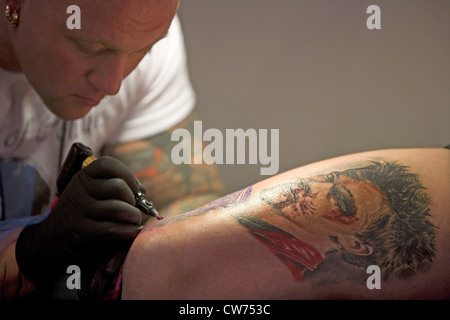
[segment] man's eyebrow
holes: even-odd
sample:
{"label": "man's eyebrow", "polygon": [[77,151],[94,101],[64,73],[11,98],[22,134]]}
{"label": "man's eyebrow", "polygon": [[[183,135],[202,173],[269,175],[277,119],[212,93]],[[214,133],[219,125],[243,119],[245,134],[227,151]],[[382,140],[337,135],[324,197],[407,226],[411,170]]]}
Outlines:
{"label": "man's eyebrow", "polygon": [[150,45],[141,49],[141,50],[136,51],[138,52],[146,52],[151,50],[155,44],[164,39],[168,36],[169,32],[167,32],[162,36],[160,37],[154,42]]}
{"label": "man's eyebrow", "polygon": [[[119,52],[120,51],[121,51],[116,45],[111,43],[108,41],[95,36],[91,36],[93,37],[86,37],[84,40],[97,43],[108,49]],[[134,51],[137,52],[147,52],[151,50],[156,43],[165,38],[168,36],[169,32],[167,32],[162,36],[160,37],[150,45],[147,46],[141,49]]]}

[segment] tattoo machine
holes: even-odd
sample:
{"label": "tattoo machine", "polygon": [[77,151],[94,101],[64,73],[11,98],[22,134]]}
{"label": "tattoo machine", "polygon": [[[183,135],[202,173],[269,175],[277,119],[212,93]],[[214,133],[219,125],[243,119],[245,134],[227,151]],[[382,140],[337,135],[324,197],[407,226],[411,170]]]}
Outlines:
{"label": "tattoo machine", "polygon": [[[63,164],[57,180],[57,190],[56,194],[58,198],[62,193],[72,178],[78,171],[87,166],[96,160],[91,149],[88,147],[80,143],[74,143],[71,147],[67,156]],[[155,208],[152,202],[147,200],[145,193],[139,191],[135,196],[136,203],[135,206],[145,214],[150,215],[160,220],[163,218],[161,217]]]}

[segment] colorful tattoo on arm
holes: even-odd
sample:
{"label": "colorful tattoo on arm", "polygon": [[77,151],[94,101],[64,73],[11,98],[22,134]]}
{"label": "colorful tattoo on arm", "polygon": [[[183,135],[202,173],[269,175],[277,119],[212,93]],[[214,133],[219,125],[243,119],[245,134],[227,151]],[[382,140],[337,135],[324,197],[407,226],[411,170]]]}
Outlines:
{"label": "colorful tattoo on arm", "polygon": [[[171,139],[172,131],[178,128],[184,128],[190,131],[193,130],[193,123],[196,115],[191,115],[184,121],[173,128],[154,137],[119,146],[105,148],[104,154],[112,156],[126,164],[133,172],[146,189],[147,195],[155,205],[158,210],[172,204],[181,199],[186,198],[184,203],[180,202],[179,213],[185,212],[198,207],[198,201],[192,198],[190,202],[189,196],[210,194],[211,196],[204,198],[209,200],[218,198],[223,195],[224,191],[223,181],[220,177],[216,166],[204,164],[187,164],[175,165],[171,159],[171,151],[175,144]],[[195,205],[186,210],[188,201]]]}

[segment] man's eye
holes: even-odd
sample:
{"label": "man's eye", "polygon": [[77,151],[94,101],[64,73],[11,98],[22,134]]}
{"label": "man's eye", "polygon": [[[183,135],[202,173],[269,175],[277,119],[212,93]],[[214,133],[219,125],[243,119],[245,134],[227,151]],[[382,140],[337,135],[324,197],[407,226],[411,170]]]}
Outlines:
{"label": "man's eye", "polygon": [[354,207],[350,200],[347,198],[343,198],[345,199],[338,199],[336,202],[337,205],[342,215],[347,216],[345,217],[350,217],[354,216],[356,212]]}
{"label": "man's eye", "polygon": [[104,48],[97,48],[93,49],[93,48],[80,47],[81,51],[85,53],[85,54],[94,55],[98,55],[106,52],[110,49]]}
{"label": "man's eye", "polygon": [[356,208],[353,201],[353,198],[348,190],[344,191],[340,190],[340,188],[335,185],[331,188],[330,192],[339,210],[343,216],[350,217],[354,216],[356,213]]}
{"label": "man's eye", "polygon": [[75,41],[76,47],[83,53],[89,55],[98,55],[109,51],[109,49],[105,47],[101,46],[98,46],[94,45],[94,46],[87,44],[81,43],[77,41]]}

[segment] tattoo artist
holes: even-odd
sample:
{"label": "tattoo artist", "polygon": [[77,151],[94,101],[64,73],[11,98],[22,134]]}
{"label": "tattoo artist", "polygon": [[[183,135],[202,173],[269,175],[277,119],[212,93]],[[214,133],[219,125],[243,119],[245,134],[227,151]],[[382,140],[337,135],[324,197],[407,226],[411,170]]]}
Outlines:
{"label": "tattoo artist", "polygon": [[[102,1],[70,0],[0,0],[0,9],[4,14],[0,22],[0,299],[34,299],[52,296],[55,284],[66,273],[69,266],[76,265],[81,269],[81,286],[79,297],[89,299],[107,299],[118,278],[128,248],[145,223],[154,219],[137,208],[145,193],[164,216],[177,214],[190,205],[194,208],[215,198],[223,192],[223,187],[215,169],[210,166],[175,166],[170,160],[170,133],[176,128],[189,128],[194,122],[195,96],[187,72],[185,51],[180,21],[177,15],[180,0],[114,0]],[[57,177],[74,142],[90,148],[96,160],[87,166],[77,168],[63,192],[57,196]],[[74,19],[82,19],[77,23],[69,24]]]}

